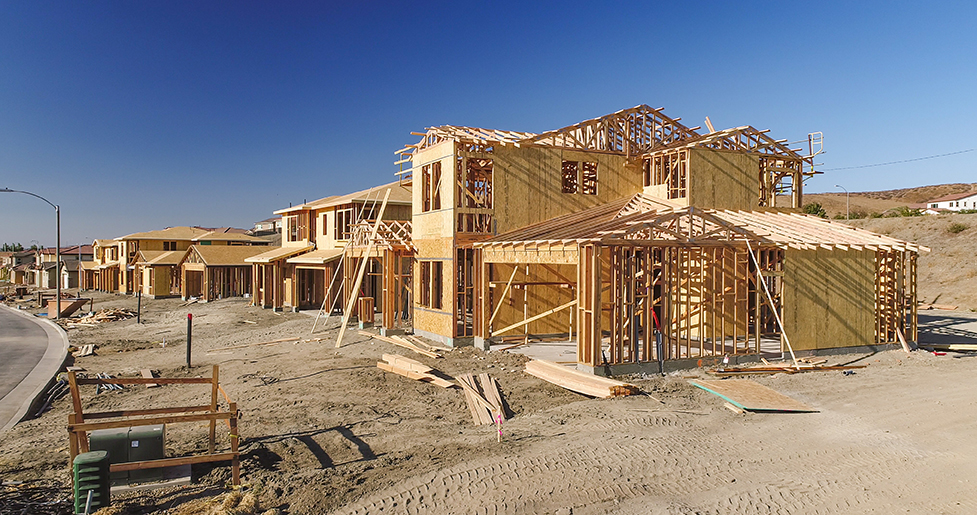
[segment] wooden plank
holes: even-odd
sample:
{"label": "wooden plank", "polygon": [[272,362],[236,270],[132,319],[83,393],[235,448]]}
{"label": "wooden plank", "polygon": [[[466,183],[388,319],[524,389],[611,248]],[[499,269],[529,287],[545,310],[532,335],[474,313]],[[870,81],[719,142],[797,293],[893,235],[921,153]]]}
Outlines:
{"label": "wooden plank", "polygon": [[526,364],[525,371],[529,374],[566,389],[594,397],[605,398],[637,394],[640,390],[636,387],[622,382],[589,374],[568,368],[558,364],[542,360],[533,360]]}
{"label": "wooden plank", "polygon": [[339,334],[336,343],[336,348],[341,347],[342,343],[353,307],[358,297],[358,292],[364,276],[370,254],[375,246],[375,241],[389,197],[391,189],[387,189],[379,212],[371,233],[366,252],[363,258],[356,278],[352,286],[349,290],[349,298],[348,303],[344,312]]}
{"label": "wooden plank", "polygon": [[[427,382],[443,388],[451,388],[457,386],[453,382],[433,374],[434,370],[424,365],[404,357],[396,355],[384,355],[384,359],[393,362],[378,362],[377,367],[383,370],[401,375],[410,379]],[[399,365],[406,365],[411,368],[405,368]]]}
{"label": "wooden plank", "polygon": [[96,378],[82,378],[76,379],[76,383],[80,385],[113,384],[124,385],[135,384],[147,384],[151,383],[162,384],[212,384],[211,378],[155,378],[149,379],[142,377],[137,378],[112,378],[108,379]]}
{"label": "wooden plank", "polygon": [[[151,379],[155,379],[152,370],[148,369],[142,369],[141,374],[143,378]],[[159,387],[160,385],[157,383],[146,383],[147,388]]]}
{"label": "wooden plank", "polygon": [[234,414],[227,412],[220,412],[216,413],[209,413],[189,415],[179,415],[163,416],[140,419],[131,419],[112,421],[69,424],[68,431],[90,431],[98,429],[105,429],[126,427],[143,425],[164,424],[168,424],[182,422],[193,422],[226,419],[230,419]]}
{"label": "wooden plank", "polygon": [[897,335],[900,342],[904,351],[911,354],[911,349],[906,340],[903,334],[901,327],[897,327],[896,330]]}
{"label": "wooden plank", "polygon": [[744,379],[729,379],[727,380],[695,380],[689,381],[692,385],[718,396],[737,407],[750,411],[773,412],[817,412],[818,410],[769,388],[753,381]]}
{"label": "wooden plank", "polygon": [[231,461],[240,454],[236,452],[228,452],[230,453],[210,454],[144,461],[120,463],[110,465],[110,472],[116,472],[180,466],[191,464],[227,461]]}
{"label": "wooden plank", "polygon": [[977,351],[977,344],[920,344],[920,346],[929,349],[944,351],[961,351],[968,352]]}
{"label": "wooden plank", "polygon": [[195,406],[133,410],[125,410],[106,412],[85,413],[84,415],[86,420],[139,416],[152,415],[210,411],[210,405],[203,405],[201,406]]}

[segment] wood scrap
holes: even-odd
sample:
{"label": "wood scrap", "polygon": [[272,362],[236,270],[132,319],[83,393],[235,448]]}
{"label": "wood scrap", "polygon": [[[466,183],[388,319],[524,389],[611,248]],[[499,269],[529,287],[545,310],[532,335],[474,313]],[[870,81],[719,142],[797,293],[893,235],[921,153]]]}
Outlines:
{"label": "wood scrap", "polygon": [[593,397],[604,398],[633,395],[640,393],[640,389],[633,385],[607,378],[585,373],[546,360],[532,360],[526,364],[525,371],[530,374],[543,380],[572,391]]}
{"label": "wood scrap", "polygon": [[443,388],[452,388],[458,386],[449,380],[434,374],[436,371],[430,367],[415,360],[398,355],[384,354],[382,356],[383,361],[377,363],[377,367],[383,370],[401,375],[411,379],[430,383]]}
{"label": "wood scrap", "polygon": [[461,374],[456,379],[459,385],[464,390],[467,404],[472,414],[475,425],[499,424],[501,422],[495,417],[501,417],[501,421],[507,419],[511,416],[503,399],[496,380],[486,373],[482,373],[477,376],[470,374]]}
{"label": "wood scrap", "polygon": [[[153,371],[149,369],[141,369],[141,376],[144,378],[151,379],[155,378]],[[160,385],[157,383],[146,383],[147,388],[159,387]]]}
{"label": "wood scrap", "polygon": [[897,327],[896,332],[901,345],[903,349],[906,353],[911,353],[911,349],[903,335],[901,328]]}
{"label": "wood scrap", "polygon": [[962,352],[972,352],[977,351],[977,344],[930,344],[926,343],[924,344],[920,344],[920,346],[930,350]]}
{"label": "wood scrap", "polygon": [[796,365],[787,365],[766,367],[730,368],[729,367],[706,371],[710,374],[721,377],[729,377],[756,374],[770,374],[785,373],[789,374],[819,371],[845,370],[866,368],[866,365],[835,366],[815,365],[806,365],[799,363]]}
{"label": "wood scrap", "polygon": [[95,345],[93,344],[86,344],[81,347],[74,355],[76,357],[83,357],[87,356],[94,355]]}
{"label": "wood scrap", "polygon": [[399,336],[387,337],[377,334],[365,331],[358,331],[360,335],[366,336],[410,350],[422,355],[432,358],[443,358],[440,354],[428,350],[422,349],[416,345]]}
{"label": "wood scrap", "polygon": [[66,327],[93,327],[100,323],[124,320],[130,318],[135,317],[137,313],[133,310],[125,308],[111,308],[109,309],[104,309],[94,313],[90,313],[82,317],[76,319],[68,318],[63,318],[59,320],[60,324]]}
{"label": "wood scrap", "polygon": [[439,351],[448,352],[452,351],[453,349],[446,347],[441,346],[433,345],[424,341],[417,337],[412,335],[405,335],[406,338],[415,343],[420,344],[431,350],[435,351]]}

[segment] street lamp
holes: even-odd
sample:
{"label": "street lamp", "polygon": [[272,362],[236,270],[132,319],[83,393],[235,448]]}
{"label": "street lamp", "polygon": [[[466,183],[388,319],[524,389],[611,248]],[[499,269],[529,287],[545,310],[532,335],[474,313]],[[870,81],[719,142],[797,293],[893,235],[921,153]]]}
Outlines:
{"label": "street lamp", "polygon": [[846,193],[846,220],[850,220],[850,195],[847,189],[841,186],[836,184],[835,187],[838,188],[843,189]]}
{"label": "street lamp", "polygon": [[26,191],[14,190],[7,188],[1,188],[0,192],[15,193],[20,193],[32,196],[44,201],[54,208],[56,212],[57,240],[56,253],[56,293],[57,297],[56,302],[56,319],[60,319],[61,311],[61,266],[60,251],[61,245],[60,222],[60,207],[54,204],[42,196]]}

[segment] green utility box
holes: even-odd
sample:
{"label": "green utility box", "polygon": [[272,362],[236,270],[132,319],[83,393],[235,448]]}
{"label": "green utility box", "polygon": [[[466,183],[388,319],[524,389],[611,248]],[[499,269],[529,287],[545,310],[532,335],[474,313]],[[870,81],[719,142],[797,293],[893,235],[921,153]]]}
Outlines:
{"label": "green utility box", "polygon": [[77,455],[72,464],[73,468],[74,500],[75,513],[84,513],[90,492],[91,494],[90,514],[110,504],[109,457],[107,451],[93,451]]}
{"label": "green utility box", "polygon": [[[128,462],[164,459],[164,445],[165,425],[159,424],[146,426],[130,427],[128,437]],[[129,472],[129,483],[135,483],[163,481],[163,468],[153,468],[151,469],[134,470]]]}
{"label": "green utility box", "polygon": [[[89,439],[90,449],[94,450],[107,451],[110,464],[163,459],[164,455],[165,425],[153,425],[114,429],[95,430],[89,433]],[[112,486],[159,481],[163,480],[163,468],[158,468],[118,472],[112,472],[111,477]]]}
{"label": "green utility box", "polygon": [[[109,463],[114,464],[128,461],[128,438],[129,428],[115,428],[109,429],[94,430],[89,433],[89,446],[92,451],[103,451],[108,453]],[[111,486],[127,485],[129,477],[129,472],[122,471],[120,472],[110,472]]]}

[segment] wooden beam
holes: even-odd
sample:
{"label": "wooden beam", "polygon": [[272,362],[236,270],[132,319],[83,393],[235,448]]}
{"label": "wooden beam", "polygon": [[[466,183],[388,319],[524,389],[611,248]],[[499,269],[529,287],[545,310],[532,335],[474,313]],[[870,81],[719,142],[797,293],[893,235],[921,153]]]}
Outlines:
{"label": "wooden beam", "polygon": [[371,234],[366,253],[362,260],[357,276],[352,287],[348,293],[349,297],[347,306],[344,312],[342,321],[336,343],[336,349],[342,346],[342,339],[345,334],[351,312],[358,296],[358,291],[363,279],[369,258],[367,257],[372,251],[375,244],[375,241],[389,197],[391,189],[387,189],[379,212],[373,228]]}
{"label": "wooden beam", "polygon": [[488,326],[490,327],[502,306],[504,300],[512,284],[513,280],[515,276],[518,271],[518,266],[514,266],[513,271],[504,288],[499,298],[499,301],[494,310],[488,322]]}

